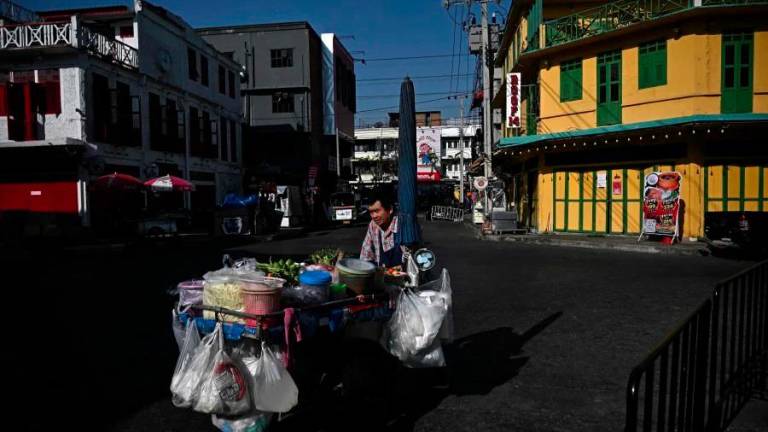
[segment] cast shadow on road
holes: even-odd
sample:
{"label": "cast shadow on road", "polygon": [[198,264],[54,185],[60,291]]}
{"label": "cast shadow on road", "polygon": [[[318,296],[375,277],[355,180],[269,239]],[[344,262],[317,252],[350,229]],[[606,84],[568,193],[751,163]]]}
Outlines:
{"label": "cast shadow on road", "polygon": [[361,363],[376,371],[373,375],[357,376],[367,382],[366,387],[374,387],[373,391],[356,391],[341,400],[324,400],[308,418],[297,419],[299,424],[289,421],[278,424],[276,430],[306,431],[331,430],[405,432],[412,431],[420,418],[437,408],[447,396],[485,395],[515,377],[531,358],[523,351],[524,345],[563,315],[560,311],[549,316],[522,333],[515,332],[511,327],[501,327],[463,337],[444,347],[447,367],[438,369],[411,369],[400,366],[399,362],[374,344],[364,347],[365,355],[357,357]]}

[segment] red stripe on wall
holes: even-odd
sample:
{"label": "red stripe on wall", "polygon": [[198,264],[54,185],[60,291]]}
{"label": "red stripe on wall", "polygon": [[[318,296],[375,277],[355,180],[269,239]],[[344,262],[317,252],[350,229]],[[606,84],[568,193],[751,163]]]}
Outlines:
{"label": "red stripe on wall", "polygon": [[44,213],[78,213],[77,190],[78,186],[77,182],[50,182],[46,183],[12,183],[0,184],[0,211],[24,211]]}

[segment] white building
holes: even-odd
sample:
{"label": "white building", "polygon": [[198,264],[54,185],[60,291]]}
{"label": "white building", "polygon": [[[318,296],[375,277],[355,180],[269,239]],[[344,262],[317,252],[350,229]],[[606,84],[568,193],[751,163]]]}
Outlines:
{"label": "white building", "polygon": [[[361,183],[391,182],[397,179],[397,168],[398,128],[392,127],[360,128],[355,130],[355,145],[352,163],[353,174],[356,178],[356,182]],[[464,127],[464,139],[460,140],[460,126],[442,126],[427,128],[417,128],[417,137],[420,130],[431,129],[440,129],[441,144],[439,169],[443,179],[459,180],[461,171],[460,167],[461,155],[463,150],[465,172],[472,159],[473,149],[482,143],[481,125],[469,125]]]}
{"label": "white building", "polygon": [[[196,191],[183,198],[185,206],[194,210],[212,209],[227,193],[241,191],[241,135],[242,103],[240,99],[239,65],[207,43],[184,21],[163,8],[137,0],[132,8],[123,6],[29,13],[3,17],[0,28],[0,176],[0,210],[64,214],[73,213],[87,225],[89,213],[89,183],[100,175],[117,171],[145,179],[170,173],[185,178],[196,184]],[[34,203],[24,202],[35,196]]]}

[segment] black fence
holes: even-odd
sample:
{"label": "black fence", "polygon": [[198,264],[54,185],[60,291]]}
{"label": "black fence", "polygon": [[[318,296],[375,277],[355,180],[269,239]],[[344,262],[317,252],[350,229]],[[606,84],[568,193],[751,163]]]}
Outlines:
{"label": "black fence", "polygon": [[717,284],[712,298],[705,301],[642,361],[630,374],[627,390],[626,432],[635,432],[641,424],[643,431],[721,431],[727,427],[747,401],[756,394],[764,396],[768,385],[768,260]]}

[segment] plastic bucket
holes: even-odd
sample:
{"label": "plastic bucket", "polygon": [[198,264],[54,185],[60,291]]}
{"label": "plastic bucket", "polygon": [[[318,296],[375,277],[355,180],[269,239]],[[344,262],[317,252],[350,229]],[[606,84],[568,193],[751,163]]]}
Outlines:
{"label": "plastic bucket", "polygon": [[[280,306],[280,298],[281,290],[285,281],[284,279],[269,277],[256,277],[254,278],[243,278],[239,279],[241,286],[241,294],[245,313],[257,315],[265,315],[279,310]],[[255,325],[256,321],[252,319],[246,319],[246,325]]]}

